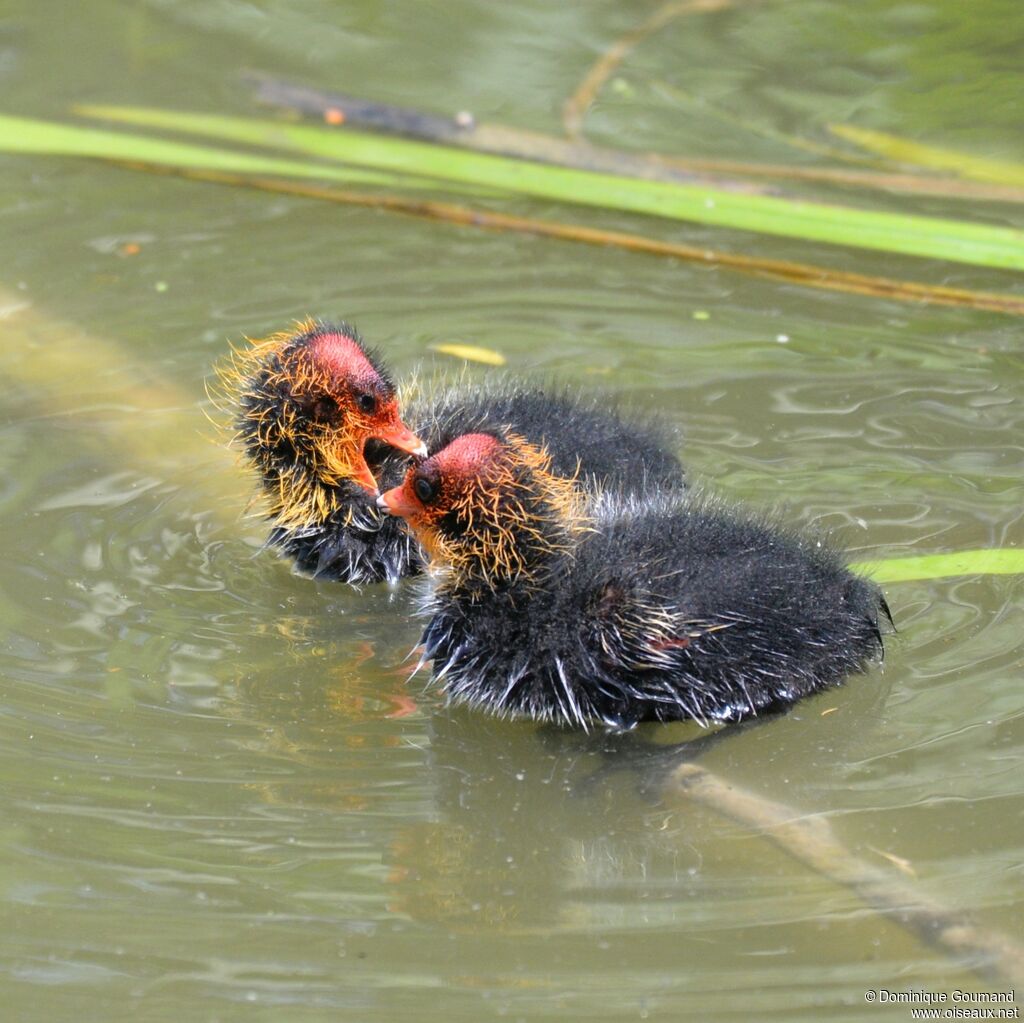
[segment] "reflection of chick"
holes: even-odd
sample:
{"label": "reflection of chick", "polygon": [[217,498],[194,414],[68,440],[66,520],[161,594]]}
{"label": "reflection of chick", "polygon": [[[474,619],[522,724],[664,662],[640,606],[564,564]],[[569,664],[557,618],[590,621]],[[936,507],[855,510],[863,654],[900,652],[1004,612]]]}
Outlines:
{"label": "reflection of chick", "polygon": [[[422,569],[422,554],[401,524],[378,511],[373,501],[374,476],[384,489],[399,483],[409,465],[408,455],[427,454],[398,417],[395,391],[378,357],[367,352],[357,332],[349,326],[306,323],[294,335],[278,335],[239,354],[224,380],[230,401],[235,405],[238,435],[248,459],[261,478],[274,527],[270,540],[305,569],[320,576],[354,582],[393,581]],[[550,451],[557,471],[570,476],[578,472],[583,480],[627,487],[646,480],[660,486],[681,487],[683,472],[667,438],[654,427],[623,421],[614,412],[566,393],[505,384],[481,388],[454,388],[425,396],[401,411],[432,450],[441,448],[457,435],[475,430],[512,428]]]}
{"label": "reflection of chick", "polygon": [[[425,758],[416,775],[429,785],[431,804],[425,817],[400,821],[387,858],[393,910],[459,930],[511,934],[541,928],[600,930],[619,927],[625,914],[647,915],[658,900],[679,887],[679,862],[699,857],[683,831],[695,820],[703,821],[703,808],[695,802],[670,826],[671,810],[655,805],[666,778],[674,767],[701,755],[712,744],[738,738],[741,730],[696,731],[691,725],[667,726],[675,735],[697,735],[693,742],[670,747],[649,745],[641,732],[589,735],[548,726],[534,730],[453,707],[429,717],[429,742],[421,743]],[[638,799],[637,785],[643,784],[655,799]],[[625,892],[641,892],[640,901],[622,901]]]}
{"label": "reflection of chick", "polygon": [[547,454],[512,433],[480,433],[463,436],[409,470],[404,482],[379,498],[381,507],[408,520],[423,547],[444,567],[429,606],[433,616],[424,633],[425,653],[451,697],[499,713],[518,714],[585,727],[593,720],[624,728],[645,720],[731,721],[786,708],[804,696],[834,685],[881,653],[880,615],[888,613],[879,589],[847,571],[836,553],[816,540],[778,528],[761,518],[667,491],[645,497],[587,496],[570,479],[554,474]]}

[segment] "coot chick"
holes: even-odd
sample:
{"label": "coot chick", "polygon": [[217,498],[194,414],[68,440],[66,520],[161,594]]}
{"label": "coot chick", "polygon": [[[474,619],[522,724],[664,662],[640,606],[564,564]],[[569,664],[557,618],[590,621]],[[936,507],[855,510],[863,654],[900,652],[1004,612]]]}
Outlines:
{"label": "coot chick", "polygon": [[846,569],[837,553],[818,539],[779,527],[764,516],[740,511],[679,491],[651,491],[648,495],[586,494],[569,478],[554,473],[548,453],[514,434],[489,432],[464,436],[409,469],[404,482],[378,499],[382,508],[406,519],[439,568],[427,609],[432,616],[423,634],[424,660],[430,659],[450,698],[500,714],[519,715],[586,728],[592,721],[623,729],[645,720],[693,719],[701,723],[729,722],[785,709],[804,696],[835,685],[882,653],[880,617],[889,613],[879,589]]}
{"label": "coot chick", "polygon": [[[278,334],[235,353],[231,365],[221,371],[221,382],[235,416],[236,438],[259,477],[272,526],[269,542],[296,560],[300,567],[313,573],[333,565],[338,577],[357,583],[390,577],[386,566],[408,560],[411,541],[394,528],[380,536],[380,515],[374,505],[380,461],[396,451],[425,457],[426,445],[402,422],[395,385],[378,356],[366,346],[354,326],[308,320],[292,332]],[[375,549],[375,557],[366,559],[368,549]]]}
{"label": "coot chick", "polygon": [[[394,581],[423,569],[423,553],[400,522],[380,512],[362,484],[375,477],[383,490],[399,483],[405,475],[416,438],[391,432],[357,417],[359,408],[348,395],[365,393],[370,366],[381,394],[393,401],[395,389],[378,355],[367,349],[353,326],[310,322],[294,335],[278,335],[237,355],[227,383],[242,445],[268,496],[273,527],[270,542],[315,576],[356,583]],[[648,486],[683,487],[683,473],[667,429],[621,417],[611,408],[569,393],[504,381],[479,387],[465,385],[412,394],[400,404],[404,418],[435,452],[462,433],[507,428],[548,447],[556,472],[578,476],[586,484],[613,484],[627,491]]]}

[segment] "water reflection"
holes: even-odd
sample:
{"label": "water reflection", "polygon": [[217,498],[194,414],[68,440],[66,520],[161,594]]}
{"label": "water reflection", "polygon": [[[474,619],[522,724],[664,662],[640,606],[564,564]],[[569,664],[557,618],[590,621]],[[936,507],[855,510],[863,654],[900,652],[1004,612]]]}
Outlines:
{"label": "water reflection", "polygon": [[579,735],[551,728],[527,729],[452,711],[433,717],[427,763],[435,786],[432,818],[403,828],[390,847],[389,865],[396,894],[391,907],[412,917],[463,930],[609,926],[601,907],[606,907],[617,926],[632,926],[623,916],[623,893],[643,889],[651,897],[685,897],[676,888],[689,867],[695,870],[700,856],[679,844],[678,824],[671,826],[674,814],[658,808],[656,796],[637,800],[641,791],[664,773],[664,754],[645,746],[638,736]]}

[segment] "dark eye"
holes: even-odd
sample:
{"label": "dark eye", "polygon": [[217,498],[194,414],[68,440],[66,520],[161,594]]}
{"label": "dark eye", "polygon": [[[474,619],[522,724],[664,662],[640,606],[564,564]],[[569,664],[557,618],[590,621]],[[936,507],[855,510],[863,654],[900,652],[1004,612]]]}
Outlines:
{"label": "dark eye", "polygon": [[414,482],[413,487],[416,497],[424,504],[430,504],[437,496],[439,487],[437,483],[424,477],[417,477]]}
{"label": "dark eye", "polygon": [[376,411],[377,407],[377,401],[374,395],[367,393],[363,393],[357,396],[357,403],[360,410],[364,413],[370,415]]}

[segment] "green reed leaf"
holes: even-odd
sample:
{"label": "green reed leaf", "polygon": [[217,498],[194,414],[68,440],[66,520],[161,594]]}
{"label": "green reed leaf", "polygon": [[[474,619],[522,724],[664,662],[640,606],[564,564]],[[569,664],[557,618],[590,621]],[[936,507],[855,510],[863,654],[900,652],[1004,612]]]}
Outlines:
{"label": "green reed leaf", "polygon": [[167,166],[252,174],[279,175],[395,187],[423,183],[403,175],[363,168],[340,167],[336,164],[289,160],[235,150],[195,145],[184,142],[0,114],[0,152],[97,158],[115,161],[138,162]]}
{"label": "green reed leaf", "polygon": [[888,583],[918,580],[938,579],[979,574],[1024,574],[1024,549],[970,549],[952,553],[915,556],[857,563],[850,566],[853,570],[869,576],[878,583]]}
{"label": "green reed leaf", "polygon": [[554,200],[815,241],[1002,268],[1024,269],[1024,231],[954,220],[871,211],[819,203],[726,191],[695,185],[645,180],[469,151],[460,148],[319,125],[128,107],[84,106],[78,112],[121,122],[203,135],[231,141],[305,153],[378,170],[416,174],[469,186],[493,188]]}

